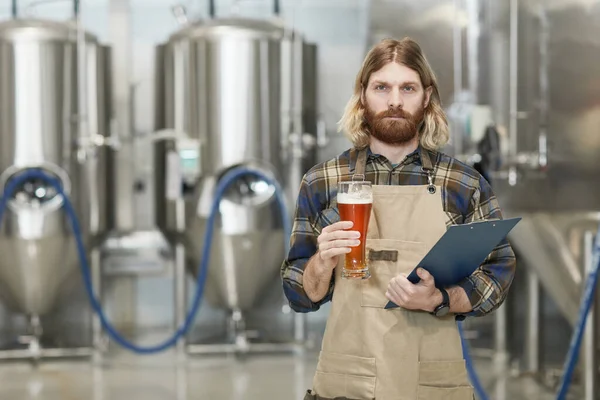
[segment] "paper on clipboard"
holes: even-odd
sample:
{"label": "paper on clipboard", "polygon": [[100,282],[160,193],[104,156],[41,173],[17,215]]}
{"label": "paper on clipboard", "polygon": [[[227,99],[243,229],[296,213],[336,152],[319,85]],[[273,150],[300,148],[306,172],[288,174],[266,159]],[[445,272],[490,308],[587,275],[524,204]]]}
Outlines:
{"label": "paper on clipboard", "polygon": [[[489,220],[459,225],[452,225],[409,275],[407,279],[414,284],[418,283],[420,279],[416,272],[417,268],[422,268],[428,271],[434,278],[437,287],[448,287],[456,284],[472,274],[485,260],[493,250],[508,234],[522,218],[512,218],[503,220]],[[385,307],[386,309],[399,307],[391,301]]]}

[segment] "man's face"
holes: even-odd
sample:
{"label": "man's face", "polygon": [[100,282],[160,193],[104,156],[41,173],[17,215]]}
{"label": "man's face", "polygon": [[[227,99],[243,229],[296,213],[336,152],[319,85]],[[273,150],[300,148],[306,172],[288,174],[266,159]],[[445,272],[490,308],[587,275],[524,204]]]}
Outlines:
{"label": "man's face", "polygon": [[417,72],[403,65],[394,62],[390,62],[379,70],[371,74],[369,81],[363,95],[363,102],[365,106],[365,117],[372,135],[383,142],[391,144],[397,144],[409,142],[417,135],[419,125],[423,119],[424,109],[428,105],[431,88],[423,88],[420,78]]}

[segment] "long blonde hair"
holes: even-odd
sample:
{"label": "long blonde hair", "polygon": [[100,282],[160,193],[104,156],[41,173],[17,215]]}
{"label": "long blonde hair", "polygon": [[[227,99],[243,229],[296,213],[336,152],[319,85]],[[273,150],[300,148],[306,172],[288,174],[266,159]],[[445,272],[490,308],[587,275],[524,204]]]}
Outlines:
{"label": "long blonde hair", "polygon": [[364,117],[365,107],[362,102],[361,97],[368,84],[369,79],[372,73],[377,71],[390,62],[396,62],[416,71],[419,75],[424,88],[432,87],[429,103],[425,109],[423,123],[420,128],[420,143],[422,147],[431,150],[436,150],[444,146],[449,141],[449,132],[447,119],[442,107],[436,77],[420,47],[415,41],[409,38],[405,38],[401,40],[385,39],[371,49],[367,55],[357,75],[355,82],[354,93],[345,108],[344,114],[338,123],[339,131],[343,130],[355,147],[361,149],[369,145],[370,139],[369,129]]}

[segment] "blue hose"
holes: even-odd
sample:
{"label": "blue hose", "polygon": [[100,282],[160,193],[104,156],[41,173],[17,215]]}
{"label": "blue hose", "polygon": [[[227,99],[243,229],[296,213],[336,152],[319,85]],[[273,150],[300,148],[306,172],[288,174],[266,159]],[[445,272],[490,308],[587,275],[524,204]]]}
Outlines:
{"label": "blue hose", "polygon": [[79,222],[75,211],[59,180],[40,169],[28,169],[9,180],[5,187],[0,203],[0,224],[8,202],[18,187],[30,179],[39,179],[55,189],[63,199],[63,206],[68,217],[76,243],[84,285],[93,310],[97,313],[104,328],[112,339],[120,345],[136,353],[145,354],[157,353],[174,345],[191,327],[200,305],[207,273],[215,219],[218,213],[220,202],[226,190],[238,179],[243,176],[253,176],[263,180],[275,187],[276,199],[280,209],[284,232],[286,251],[289,245],[287,240],[291,233],[291,222],[289,218],[283,192],[277,181],[257,170],[244,167],[237,167],[225,174],[219,181],[209,215],[197,280],[197,285],[191,308],[186,317],[184,324],[178,328],[172,337],[157,345],[146,347],[139,346],[131,343],[121,336],[108,320],[102,308],[93,291],[92,282]]}
{"label": "blue hose", "polygon": [[575,330],[572,336],[568,353],[564,366],[564,371],[558,391],[557,400],[564,400],[567,395],[573,372],[577,362],[582,338],[585,328],[589,311],[593,302],[594,298],[595,289],[597,285],[600,267],[600,225],[595,240],[592,262],[592,269],[589,274],[586,284]]}
{"label": "blue hose", "polygon": [[475,392],[479,400],[488,400],[487,395],[479,378],[475,370],[473,361],[468,350],[468,344],[464,337],[464,331],[462,325],[464,321],[458,321],[457,323],[462,345],[463,356],[464,356],[467,372]]}
{"label": "blue hose", "polygon": [[[573,372],[577,363],[581,342],[587,321],[588,314],[593,302],[594,298],[595,289],[598,283],[600,267],[600,227],[599,225],[595,241],[592,264],[593,267],[588,276],[579,311],[578,320],[571,338],[569,349],[564,364],[562,377],[557,395],[557,400],[565,400],[567,395]],[[487,400],[488,398],[478,377],[474,368],[473,362],[468,351],[468,346],[464,338],[464,334],[461,322],[457,322],[463,348],[463,355],[465,359],[468,373],[472,384],[477,395],[481,400]]]}

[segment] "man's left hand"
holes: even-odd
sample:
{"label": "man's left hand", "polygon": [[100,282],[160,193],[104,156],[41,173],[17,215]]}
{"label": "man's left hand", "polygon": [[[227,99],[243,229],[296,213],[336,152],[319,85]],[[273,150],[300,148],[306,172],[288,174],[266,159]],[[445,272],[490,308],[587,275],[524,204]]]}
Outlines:
{"label": "man's left hand", "polygon": [[386,292],[386,297],[397,305],[406,309],[413,310],[421,310],[431,312],[444,300],[441,293],[435,286],[434,278],[429,272],[419,267],[417,273],[421,280],[416,285],[407,280],[407,274],[401,274],[391,279]]}

